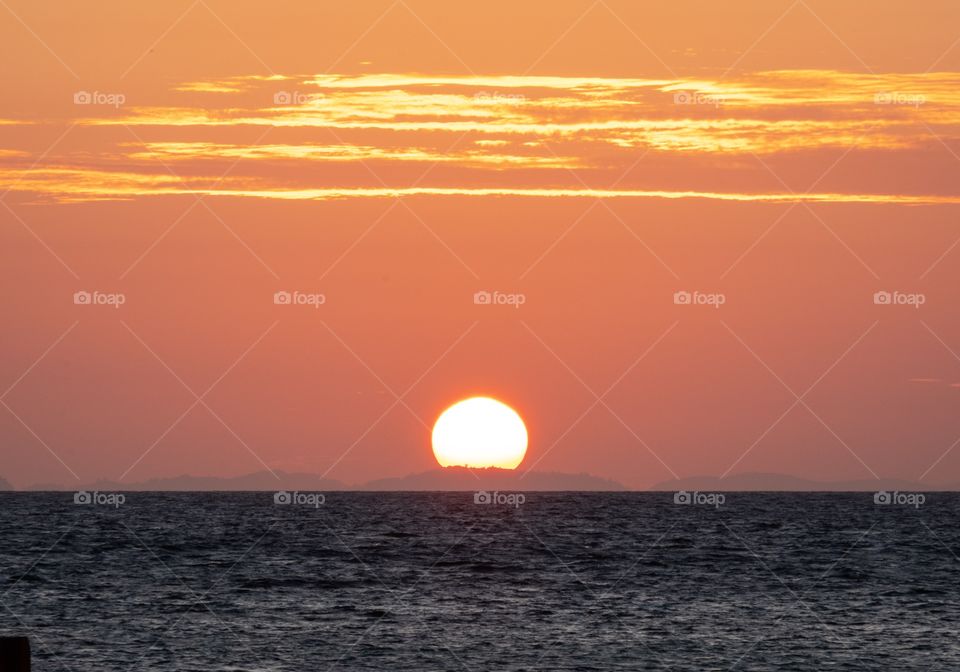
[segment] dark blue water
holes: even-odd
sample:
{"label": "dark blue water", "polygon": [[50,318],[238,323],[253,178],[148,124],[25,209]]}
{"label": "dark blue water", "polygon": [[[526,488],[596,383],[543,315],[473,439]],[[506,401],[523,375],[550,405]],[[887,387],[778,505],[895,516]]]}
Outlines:
{"label": "dark blue water", "polygon": [[929,493],[921,506],[875,505],[872,494],[728,494],[722,507],[674,504],[672,494],[528,494],[522,505],[475,504],[473,493],[401,494],[328,493],[323,504],[275,504],[272,493],[208,494],[127,494],[123,505],[74,505],[72,494],[10,494],[0,494],[0,630],[32,637],[36,670],[471,670],[947,670],[960,669],[960,531],[960,495]]}

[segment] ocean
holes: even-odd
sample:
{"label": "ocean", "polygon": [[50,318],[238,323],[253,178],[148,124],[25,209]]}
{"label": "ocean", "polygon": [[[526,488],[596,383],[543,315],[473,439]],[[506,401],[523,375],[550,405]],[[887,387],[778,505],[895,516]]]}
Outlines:
{"label": "ocean", "polygon": [[139,671],[333,670],[960,670],[960,495],[940,492],[875,498],[873,493],[725,493],[514,493],[132,493],[81,495],[77,504],[73,493],[0,493],[0,634],[31,637],[35,670]]}

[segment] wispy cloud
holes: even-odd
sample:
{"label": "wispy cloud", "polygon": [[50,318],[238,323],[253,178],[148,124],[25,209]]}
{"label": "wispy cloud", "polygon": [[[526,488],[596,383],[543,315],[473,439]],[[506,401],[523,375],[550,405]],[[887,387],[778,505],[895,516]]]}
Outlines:
{"label": "wispy cloud", "polygon": [[[27,173],[33,157],[19,148],[0,151],[0,177],[16,184],[15,189],[71,200],[193,193],[283,198],[375,197],[395,193],[456,193],[575,196],[702,198],[767,201],[818,200],[851,202],[952,203],[960,193],[940,184],[926,193],[891,189],[884,173],[897,170],[906,156],[916,165],[949,156],[960,135],[960,75],[953,73],[868,75],[804,70],[757,73],[726,81],[689,78],[668,80],[529,76],[433,76],[406,74],[246,77],[178,84],[160,100],[133,107],[78,105],[74,117],[49,123],[75,123],[86,143],[48,155]],[[856,175],[801,198],[771,179],[769,164],[786,173],[823,167],[855,147],[872,153],[873,175]],[[432,183],[416,189],[409,187],[430,166]],[[239,167],[231,179],[215,180],[231,164]],[[266,126],[272,128],[269,144],[257,142]],[[9,136],[20,121],[0,121]],[[647,171],[629,172],[641,156]],[[350,163],[364,166],[365,171],[343,171]]]}

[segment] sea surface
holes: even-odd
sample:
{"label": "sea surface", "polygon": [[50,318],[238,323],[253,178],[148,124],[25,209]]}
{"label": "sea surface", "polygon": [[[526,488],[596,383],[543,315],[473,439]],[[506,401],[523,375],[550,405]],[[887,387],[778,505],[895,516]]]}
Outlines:
{"label": "sea surface", "polygon": [[959,670],[960,661],[960,495],[940,493],[876,504],[872,493],[824,494],[726,494],[723,502],[702,494],[691,503],[675,503],[674,493],[523,493],[523,497],[480,497],[491,503],[475,503],[475,493],[327,493],[323,496],[246,493],[129,493],[122,502],[101,492],[93,503],[75,504],[73,493],[0,493],[0,633],[31,636],[35,670],[135,671],[140,670],[468,670]]}

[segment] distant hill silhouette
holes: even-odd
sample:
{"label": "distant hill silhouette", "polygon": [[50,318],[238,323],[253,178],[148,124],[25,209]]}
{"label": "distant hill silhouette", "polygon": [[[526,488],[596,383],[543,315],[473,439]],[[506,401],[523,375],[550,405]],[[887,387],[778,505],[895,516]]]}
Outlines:
{"label": "distant hill silhouette", "polygon": [[783,474],[769,473],[740,473],[721,478],[714,476],[697,476],[665,481],[652,486],[649,490],[658,491],[802,491],[873,492],[882,490],[893,491],[954,491],[957,487],[895,479],[866,479],[842,481],[815,481]]}
{"label": "distant hill silhouette", "polygon": [[400,477],[375,480],[364,484],[348,485],[333,479],[325,479],[315,474],[276,472],[277,477],[266,471],[229,478],[188,476],[152,479],[140,482],[122,482],[103,480],[81,486],[75,485],[38,484],[27,488],[32,491],[74,491],[78,490],[121,491],[314,491],[473,491],[480,490],[553,491],[624,491],[626,487],[613,481],[585,474],[570,474],[546,472],[527,472],[492,468],[471,470],[461,467],[450,467]]}
{"label": "distant hill silhouette", "polygon": [[583,473],[573,474],[500,469],[496,468],[478,469],[468,469],[464,467],[447,467],[401,477],[380,479],[366,483],[359,489],[375,491],[465,491],[488,490],[537,491],[622,491],[627,489],[617,482]]}
{"label": "distant hill silhouette", "polygon": [[[136,482],[121,482],[105,480],[83,484],[37,484],[23,489],[33,491],[74,491],[78,490],[121,491],[297,491],[475,491],[479,490],[524,491],[623,491],[630,489],[615,481],[583,473],[578,474],[496,469],[469,469],[462,467],[447,467],[399,477],[378,479],[362,484],[345,484],[339,480],[322,478],[318,474],[277,472],[262,471],[235,477],[193,476],[187,475]],[[816,481],[777,473],[741,473],[722,478],[714,476],[695,476],[661,482],[649,488],[650,491],[743,491],[828,492],[832,491],[871,492],[882,490],[895,491],[960,491],[960,483],[941,484],[893,479],[866,479],[843,481]],[[14,489],[8,482],[0,478],[0,491]]]}
{"label": "distant hill silhouette", "polygon": [[81,486],[71,485],[53,485],[45,484],[33,486],[29,490],[57,490],[144,491],[266,491],[288,490],[323,491],[343,490],[344,486],[341,482],[331,479],[325,479],[315,474],[260,471],[250,474],[234,477],[194,476],[185,475],[176,477],[152,479],[140,482],[122,482],[103,480]]}
{"label": "distant hill silhouette", "polygon": [[0,491],[12,491],[13,489],[12,485],[7,481],[0,476]]}

